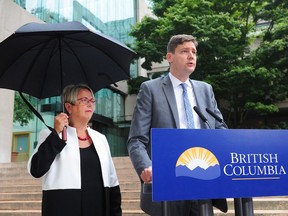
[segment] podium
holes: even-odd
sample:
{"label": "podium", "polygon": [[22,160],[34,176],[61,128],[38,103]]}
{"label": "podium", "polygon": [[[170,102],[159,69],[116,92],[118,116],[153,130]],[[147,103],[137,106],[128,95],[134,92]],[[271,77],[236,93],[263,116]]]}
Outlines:
{"label": "podium", "polygon": [[279,196],[288,195],[288,188],[287,179],[288,165],[287,160],[288,150],[287,146],[288,138],[288,130],[252,130],[236,129],[218,130],[214,129],[210,130],[204,129],[161,129],[157,128],[151,130],[152,152],[153,182],[152,188],[153,192],[152,197],[154,201],[161,201],[165,204],[168,201],[185,200],[205,200],[221,198],[234,198],[235,216],[247,215],[253,215],[253,205],[251,197],[268,196]]}

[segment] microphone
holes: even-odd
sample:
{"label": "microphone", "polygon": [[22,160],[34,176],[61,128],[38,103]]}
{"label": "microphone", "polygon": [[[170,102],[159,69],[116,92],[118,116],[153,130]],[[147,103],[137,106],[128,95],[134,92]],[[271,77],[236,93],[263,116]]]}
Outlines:
{"label": "microphone", "polygon": [[222,120],[224,119],[221,118],[212,111],[210,109],[206,108],[206,111],[219,122],[223,124],[222,125],[226,128],[228,128],[227,124]]}
{"label": "microphone", "polygon": [[219,122],[222,123],[223,123],[223,119],[222,119],[218,116],[212,111],[210,109],[206,108],[206,111]]}
{"label": "microphone", "polygon": [[199,107],[195,106],[193,108],[195,112],[196,112],[203,122],[207,124],[208,128],[211,129],[211,127],[207,119],[201,112],[198,108]]}

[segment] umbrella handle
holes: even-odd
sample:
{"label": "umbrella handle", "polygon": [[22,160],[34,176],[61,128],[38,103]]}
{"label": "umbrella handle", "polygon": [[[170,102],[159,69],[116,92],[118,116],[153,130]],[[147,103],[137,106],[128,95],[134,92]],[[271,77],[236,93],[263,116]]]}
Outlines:
{"label": "umbrella handle", "polygon": [[65,126],[62,131],[62,139],[63,141],[67,141],[67,127]]}

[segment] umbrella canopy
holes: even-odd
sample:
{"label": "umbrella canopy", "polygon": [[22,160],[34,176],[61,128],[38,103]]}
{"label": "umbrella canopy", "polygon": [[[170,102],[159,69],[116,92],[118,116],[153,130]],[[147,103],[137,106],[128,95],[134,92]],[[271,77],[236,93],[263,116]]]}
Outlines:
{"label": "umbrella canopy", "polygon": [[118,81],[130,78],[130,66],[132,59],[136,57],[136,53],[123,44],[103,34],[90,31],[89,29],[79,22],[68,22],[59,24],[51,24],[29,23],[21,27],[13,34],[0,43],[0,88],[4,88],[19,91],[41,99],[60,95],[65,86],[71,84],[85,83],[89,85],[94,92],[109,85]]}

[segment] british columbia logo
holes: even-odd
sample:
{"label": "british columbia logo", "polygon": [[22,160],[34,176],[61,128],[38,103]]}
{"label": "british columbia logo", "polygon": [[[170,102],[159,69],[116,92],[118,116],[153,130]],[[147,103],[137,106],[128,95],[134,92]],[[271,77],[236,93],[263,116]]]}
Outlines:
{"label": "british columbia logo", "polygon": [[280,175],[286,175],[286,171],[283,165],[279,164],[278,154],[272,153],[262,153],[264,154],[254,153],[245,154],[241,153],[233,152],[230,155],[230,163],[225,165],[223,168],[223,173],[227,176],[232,177],[232,180],[248,180],[265,179],[263,180],[272,179],[280,179]]}
{"label": "british columbia logo", "polygon": [[[278,154],[265,153],[263,154],[244,154],[242,153],[230,152],[230,163],[224,164],[222,170],[224,175],[233,179],[231,180],[237,180],[276,179],[280,179],[280,175],[286,175],[286,171],[283,165],[279,164]],[[200,147],[193,147],[184,151],[179,157],[177,161],[176,166],[175,173],[176,177],[184,176],[203,180],[212,180],[218,178],[221,174],[221,170],[219,162],[215,155],[210,151],[204,148]]]}
{"label": "british columbia logo", "polygon": [[203,180],[210,180],[218,178],[221,174],[220,165],[218,161],[218,160],[213,153],[206,149],[201,147],[194,147],[186,150],[180,155],[177,161],[175,171],[176,177],[184,176]]}

